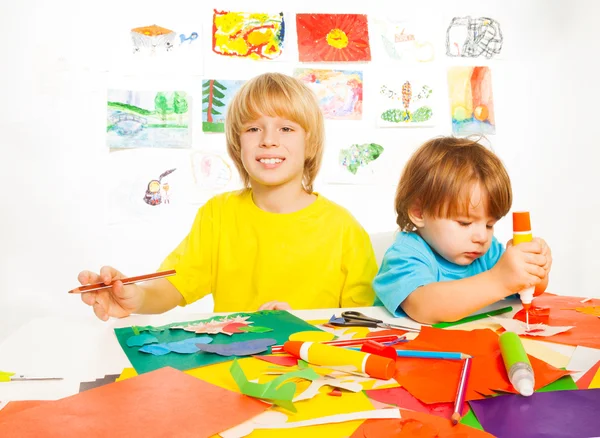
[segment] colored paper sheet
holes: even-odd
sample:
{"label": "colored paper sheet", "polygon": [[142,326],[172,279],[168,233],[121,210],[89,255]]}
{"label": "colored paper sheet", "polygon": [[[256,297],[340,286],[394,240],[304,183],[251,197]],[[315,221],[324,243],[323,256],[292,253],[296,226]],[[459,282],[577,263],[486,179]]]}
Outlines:
{"label": "colored paper sheet", "polygon": [[521,340],[524,348],[527,353],[557,368],[566,368],[570,360],[570,357],[562,354],[550,348],[542,343],[530,339],[522,338]]}
{"label": "colored paper sheet", "polygon": [[351,392],[358,392],[363,390],[363,388],[359,383],[351,381],[344,382],[344,379],[328,378],[322,378],[322,377],[312,381],[308,388],[298,395],[292,400],[295,402],[312,399],[315,396],[320,393],[320,389],[324,386],[327,386],[340,389],[344,389]]}
{"label": "colored paper sheet", "polygon": [[439,438],[456,437],[483,438],[493,438],[493,436],[485,431],[476,429],[460,423],[454,426],[449,419],[444,419],[440,417],[423,413],[400,409],[401,415],[401,419],[391,420],[366,420],[351,436],[351,438],[361,438],[400,437]]}
{"label": "colored paper sheet", "polygon": [[334,339],[335,335],[331,333],[323,331],[307,331],[303,332],[293,333],[289,338],[290,341],[313,342],[319,342],[330,341]]}
{"label": "colored paper sheet", "polygon": [[[134,334],[131,327],[114,329],[118,340],[132,365],[140,374],[167,366],[182,370],[190,369],[213,364],[230,360],[232,358],[213,354],[168,354],[161,356],[155,356],[139,352],[137,348],[127,347],[126,340]],[[284,343],[292,333],[311,330],[316,331],[320,330],[288,312],[280,310],[271,310],[251,313],[241,313],[230,315],[230,319],[236,316],[246,316],[254,325],[272,328],[273,332],[269,332],[269,338],[274,338],[280,346]],[[158,327],[137,327],[141,330],[150,330],[160,343],[167,343],[179,341],[190,337],[190,333],[183,330],[174,330],[169,327],[186,325],[186,322],[177,322],[166,326]],[[211,336],[213,340],[212,345],[231,343],[236,338],[220,333]],[[258,333],[246,333],[242,335],[244,340],[263,339],[265,335]],[[203,321],[222,319],[222,317],[214,317]]]}
{"label": "colored paper sheet", "polygon": [[582,313],[589,315],[600,317],[600,306],[588,306],[584,307],[579,307],[575,308],[576,311]]}
{"label": "colored paper sheet", "polygon": [[8,404],[0,409],[0,425],[4,421],[8,419],[13,415],[25,410],[35,407],[48,402],[43,400],[28,400],[26,401],[14,401],[8,402]]}
{"label": "colored paper sheet", "polygon": [[553,336],[557,334],[565,332],[573,328],[573,326],[552,326],[541,323],[531,324],[527,325],[525,322],[513,319],[498,317],[491,317],[490,320],[502,326],[505,330],[514,332],[518,335],[525,335],[537,337],[546,337]]}
{"label": "colored paper sheet", "polygon": [[596,371],[596,373],[591,382],[588,388],[591,389],[595,389],[600,388],[600,371]]}
{"label": "colored paper sheet", "polygon": [[252,323],[248,321],[249,315],[229,315],[227,316],[223,316],[197,321],[185,323],[178,325],[171,324],[169,328],[174,329],[181,329],[199,334],[201,333],[210,334],[215,334],[222,333],[230,335],[233,333],[224,331],[225,327],[235,323],[246,324],[246,325]]}
{"label": "colored paper sheet", "polygon": [[600,405],[600,388],[582,391],[538,392],[529,397],[524,397],[517,395],[509,395],[470,402],[471,407],[485,430],[498,437],[518,437],[522,438],[548,436],[557,436],[556,432],[568,429],[568,433],[562,436],[581,437],[589,437],[598,436],[600,429],[600,417],[597,410]]}
{"label": "colored paper sheet", "polygon": [[229,344],[197,344],[196,346],[200,351],[208,353],[215,353],[219,355],[228,357],[235,356],[244,356],[257,354],[268,350],[268,347],[277,343],[276,339],[270,338],[265,338],[261,339],[257,339],[245,341],[228,343]]}
{"label": "colored paper sheet", "polygon": [[241,329],[240,328],[249,326],[248,325],[248,324],[244,322],[233,322],[228,324],[222,328],[222,332],[225,333],[231,334],[242,333]]}
{"label": "colored paper sheet", "polygon": [[91,430],[95,436],[158,437],[162,436],[193,437],[208,437],[249,419],[264,411],[268,406],[259,401],[194,378],[172,368],[167,367],[157,371],[93,389],[59,400],[45,403],[11,416],[6,420],[0,419],[0,435],[4,438],[31,436],[48,436],[47,431],[54,431],[63,438],[89,436]]}
{"label": "colored paper sheet", "polygon": [[477,418],[471,409],[469,408],[468,412],[461,418],[460,424],[462,424],[483,431],[483,428],[477,419]]}
{"label": "colored paper sheet", "polygon": [[289,367],[298,365],[298,360],[296,357],[289,355],[266,355],[264,356],[252,356],[257,359],[261,360],[278,365],[283,366]]}
{"label": "colored paper sheet", "polygon": [[584,374],[586,374],[596,363],[600,361],[600,349],[599,349],[580,346],[576,347],[566,368],[571,371],[574,371],[573,377],[576,382],[580,380]]}
{"label": "colored paper sheet", "polygon": [[[489,329],[468,331],[436,329],[424,326],[416,339],[412,341],[395,345],[396,349],[443,351],[457,351],[470,354],[473,358],[466,400],[477,400],[496,393],[496,391],[515,392],[508,378],[499,348],[498,335]],[[462,365],[462,361],[413,358],[400,358],[396,363],[396,380],[414,396],[425,403],[454,402]],[[532,356],[528,356],[536,377],[536,389],[543,387],[569,373],[554,367]]]}
{"label": "colored paper sheet", "polygon": [[273,331],[273,329],[266,327],[264,327],[249,325],[247,326],[243,326],[238,329],[241,332],[261,333],[265,333]]}
{"label": "colored paper sheet", "polygon": [[116,374],[112,375],[106,375],[102,378],[94,380],[96,381],[84,382],[80,382],[79,392],[81,392],[104,385],[115,382],[119,375]]}
{"label": "colored paper sheet", "polygon": [[[369,398],[383,403],[392,404],[402,408],[438,416],[449,419],[454,411],[454,402],[426,404],[422,402],[412,395],[403,387],[370,390],[364,391]],[[468,406],[465,402],[462,413],[468,412]]]}
{"label": "colored paper sheet", "polygon": [[600,361],[599,361],[591,368],[578,380],[577,380],[576,384],[579,389],[588,389],[600,370]]}
{"label": "colored paper sheet", "polygon": [[[530,310],[530,324],[541,323],[554,326],[574,326],[571,330],[546,338],[545,341],[576,346],[584,346],[594,348],[600,348],[600,336],[596,335],[600,332],[600,318],[573,310],[575,307],[581,307],[581,297],[574,297],[560,296],[548,293],[545,293],[540,296],[534,298],[532,307]],[[525,322],[525,310],[521,310],[515,314],[514,318]],[[585,304],[597,306],[600,305],[600,299],[593,299]]]}

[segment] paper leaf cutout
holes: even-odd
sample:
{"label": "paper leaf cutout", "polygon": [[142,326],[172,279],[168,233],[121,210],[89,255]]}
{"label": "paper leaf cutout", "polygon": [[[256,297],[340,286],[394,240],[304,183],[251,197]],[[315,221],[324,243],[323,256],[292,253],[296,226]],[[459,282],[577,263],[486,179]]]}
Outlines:
{"label": "paper leaf cutout", "polygon": [[310,399],[317,395],[321,391],[319,391],[322,386],[332,386],[330,387],[345,389],[351,392],[358,392],[362,390],[362,386],[358,383],[352,382],[345,382],[341,379],[327,378],[322,378],[313,380],[307,389],[293,399],[293,402],[296,402]]}
{"label": "paper leaf cutout", "polygon": [[253,356],[254,358],[282,366],[289,367],[298,365],[298,359],[293,356],[278,356],[262,355],[260,356]]}
{"label": "paper leaf cutout", "polygon": [[242,333],[242,328],[247,327],[247,323],[243,322],[233,322],[228,324],[222,328],[222,332],[226,334],[233,334]]}
{"label": "paper leaf cutout", "polygon": [[129,337],[126,342],[129,347],[133,347],[137,346],[140,347],[144,345],[154,343],[158,343],[158,339],[154,336],[149,334],[140,334],[138,335]]}
{"label": "paper leaf cutout", "polygon": [[270,332],[274,330],[272,328],[256,326],[248,325],[244,326],[242,326],[238,328],[239,332],[263,333]]}
{"label": "paper leaf cutout", "polygon": [[170,349],[166,347],[166,344],[153,344],[149,345],[145,345],[137,351],[150,354],[157,356],[160,356],[165,355],[170,353],[171,351]]}
{"label": "paper leaf cutout", "polygon": [[297,411],[292,402],[296,389],[295,383],[285,381],[294,378],[301,378],[309,380],[314,380],[320,377],[315,371],[309,368],[284,374],[267,383],[262,384],[248,381],[242,369],[237,360],[234,360],[230,368],[231,375],[242,393],[249,396],[267,400],[293,412]]}
{"label": "paper leaf cutout", "polygon": [[251,316],[238,316],[232,317],[225,317],[218,319],[198,322],[188,325],[180,325],[169,327],[172,329],[183,329],[183,330],[197,333],[216,334],[221,333],[231,335],[231,333],[224,332],[223,328],[232,323],[243,323]]}
{"label": "paper leaf cutout", "polygon": [[542,323],[534,324],[530,324],[528,330],[526,323],[521,321],[507,318],[495,317],[489,317],[489,320],[501,325],[505,330],[514,332],[518,335],[538,336],[545,337],[552,336],[570,330],[574,326],[549,326]]}
{"label": "paper leaf cutout", "polygon": [[197,344],[198,349],[205,352],[214,353],[224,356],[241,356],[252,355],[266,351],[268,347],[277,343],[276,339],[268,338],[259,339],[240,342],[234,342],[227,344],[213,344],[209,345],[203,344]]}

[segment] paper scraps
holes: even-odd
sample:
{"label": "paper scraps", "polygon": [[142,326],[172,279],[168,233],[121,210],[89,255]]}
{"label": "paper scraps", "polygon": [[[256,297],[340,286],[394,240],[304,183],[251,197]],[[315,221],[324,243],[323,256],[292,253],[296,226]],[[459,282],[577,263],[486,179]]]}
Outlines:
{"label": "paper scraps", "polygon": [[138,351],[158,356],[166,355],[172,352],[182,354],[192,354],[200,351],[196,344],[208,344],[212,342],[212,338],[205,336],[189,338],[180,341],[146,345],[139,349]]}
{"label": "paper scraps", "polygon": [[261,339],[257,339],[239,342],[234,342],[227,344],[197,344],[196,346],[198,350],[210,353],[215,353],[222,356],[243,356],[252,355],[266,351],[268,347],[277,343],[276,339],[268,338]]}
{"label": "paper scraps", "polygon": [[271,328],[258,326],[248,325],[246,326],[242,326],[237,329],[241,332],[258,333],[264,333],[273,331],[273,329]]}
{"label": "paper scraps", "polygon": [[281,366],[289,367],[298,365],[298,358],[290,355],[284,355],[286,356],[280,355],[258,355],[252,357],[261,360]]}
{"label": "paper scraps", "polygon": [[489,320],[502,326],[507,331],[515,332],[518,335],[524,335],[544,337],[553,336],[559,333],[565,332],[573,328],[573,326],[550,326],[542,323],[530,324],[528,328],[526,323],[521,321],[507,318],[497,317],[489,317]]}
{"label": "paper scraps", "polygon": [[332,378],[320,378],[312,381],[308,388],[292,400],[295,402],[311,399],[320,393],[320,388],[324,386],[329,386],[334,388],[343,389],[352,392],[358,392],[364,390],[361,384],[351,381],[344,381],[344,379]]}
{"label": "paper scraps", "polygon": [[252,322],[247,321],[250,316],[238,316],[232,317],[226,317],[219,319],[211,320],[204,322],[199,322],[188,325],[180,325],[169,327],[172,329],[183,329],[183,330],[197,333],[216,334],[221,333],[230,335],[234,332],[226,332],[222,330],[230,324],[235,323],[244,325],[248,325]]}
{"label": "paper scraps", "polygon": [[267,383],[257,383],[248,381],[242,369],[237,360],[234,360],[230,368],[230,372],[240,391],[244,394],[253,397],[267,400],[292,412],[297,412],[292,402],[296,389],[296,384],[292,382],[286,382],[293,378],[300,378],[308,380],[315,380],[320,378],[319,374],[310,368],[297,371],[293,371],[282,375],[274,379]]}
{"label": "paper scraps", "polygon": [[140,346],[140,347],[144,345],[154,343],[158,343],[158,339],[154,336],[149,334],[140,334],[138,335],[132,336],[127,339],[127,345],[130,347]]}
{"label": "paper scraps", "polygon": [[[594,348],[600,348],[600,336],[597,335],[600,331],[600,318],[583,313],[570,310],[574,308],[581,307],[581,297],[559,296],[547,292],[534,298],[532,307],[530,310],[530,324],[542,323],[553,326],[574,326],[571,330],[548,337],[545,341],[576,346],[582,346]],[[525,321],[525,311],[521,310],[515,314],[513,318],[521,321]],[[589,304],[595,306],[600,306],[600,299],[592,299]]]}

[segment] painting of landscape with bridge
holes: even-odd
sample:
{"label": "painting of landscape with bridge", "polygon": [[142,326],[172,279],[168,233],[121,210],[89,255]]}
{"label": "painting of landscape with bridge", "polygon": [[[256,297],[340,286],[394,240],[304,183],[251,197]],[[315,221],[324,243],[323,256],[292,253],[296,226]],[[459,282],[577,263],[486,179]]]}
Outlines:
{"label": "painting of landscape with bridge", "polygon": [[151,91],[109,90],[107,98],[107,144],[110,149],[129,149],[141,147],[164,148],[189,148],[191,144],[191,137],[189,128],[191,103],[189,95],[182,91]]}

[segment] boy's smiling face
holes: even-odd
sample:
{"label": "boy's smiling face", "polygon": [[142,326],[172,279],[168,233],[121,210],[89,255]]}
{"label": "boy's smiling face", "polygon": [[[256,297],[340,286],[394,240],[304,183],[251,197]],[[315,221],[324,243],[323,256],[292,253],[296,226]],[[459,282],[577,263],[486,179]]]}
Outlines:
{"label": "boy's smiling face", "polygon": [[487,193],[481,189],[480,184],[475,184],[470,192],[470,199],[467,212],[448,218],[435,217],[426,213],[414,218],[418,233],[432,248],[436,252],[447,260],[458,265],[466,266],[485,254],[491,246],[495,223],[498,219],[490,217],[487,213]]}
{"label": "boy's smiling face", "polygon": [[241,162],[248,173],[253,187],[257,184],[266,187],[277,187],[290,184],[296,184],[301,187],[304,171],[307,133],[301,126],[294,122],[281,117],[272,117],[263,115],[256,120],[245,124],[240,135],[241,153]]}

